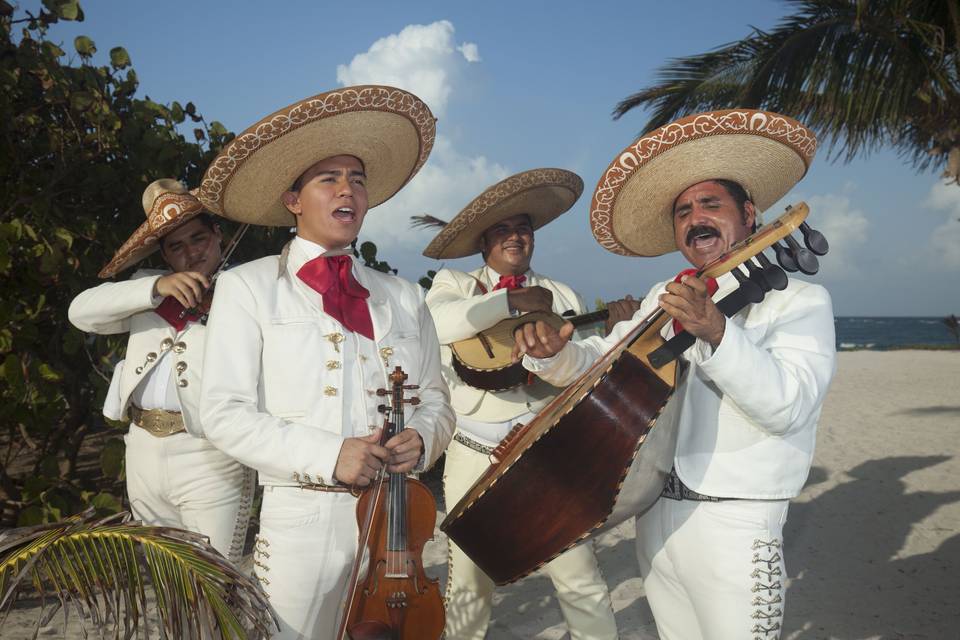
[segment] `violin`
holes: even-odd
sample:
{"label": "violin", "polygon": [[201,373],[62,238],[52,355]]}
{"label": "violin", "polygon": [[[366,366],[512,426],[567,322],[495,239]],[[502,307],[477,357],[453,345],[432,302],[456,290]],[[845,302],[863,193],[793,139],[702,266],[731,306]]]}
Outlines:
{"label": "violin", "polygon": [[204,292],[200,300],[196,306],[189,308],[185,308],[180,312],[178,319],[183,320],[189,316],[199,317],[201,324],[206,324],[213,299],[216,280],[227,264],[229,259],[251,224],[247,223],[240,226],[227,244],[222,253],[221,259],[216,269],[209,277],[210,284]]}
{"label": "violin", "polygon": [[[337,640],[433,640],[441,638],[445,625],[444,605],[437,580],[428,578],[423,570],[422,553],[425,542],[432,539],[436,517],[436,504],[431,492],[424,484],[401,473],[386,472],[384,465],[375,481],[360,496],[357,506],[359,533],[358,553],[352,569],[336,635]],[[418,385],[404,385],[408,377],[398,365],[390,375],[391,390],[378,389],[378,396],[390,396],[390,404],[379,406],[381,412],[389,414],[384,426],[381,445],[404,428],[404,404],[417,405],[420,398],[404,398],[404,390],[418,389]]]}

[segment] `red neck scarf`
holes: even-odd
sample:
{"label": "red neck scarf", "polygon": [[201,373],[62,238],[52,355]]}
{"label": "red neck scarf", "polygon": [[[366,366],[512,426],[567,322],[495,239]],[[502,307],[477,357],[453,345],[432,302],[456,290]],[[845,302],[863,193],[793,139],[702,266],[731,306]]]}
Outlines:
{"label": "red neck scarf", "polygon": [[521,288],[526,280],[526,275],[501,275],[498,282],[494,287],[493,290],[505,289],[510,290]]}
{"label": "red neck scarf", "polygon": [[[715,278],[710,277],[705,280],[706,286],[707,284],[708,295],[712,296],[718,289],[718,285]],[[692,268],[681,271],[674,280],[674,282],[680,282],[683,276],[688,276],[695,277],[697,270]],[[672,322],[674,335],[678,334],[684,330],[682,324],[675,319]]]}
{"label": "red neck scarf", "polygon": [[154,311],[179,332],[187,326],[188,322],[200,320],[200,315],[191,310],[187,313],[183,314],[185,307],[177,300],[172,296],[166,296],[162,302]]}
{"label": "red neck scarf", "polygon": [[367,303],[370,292],[361,285],[352,274],[352,262],[349,256],[340,255],[329,257],[320,256],[304,264],[296,274],[301,280],[321,295],[325,312],[337,320],[347,329],[372,340],[374,336],[372,320]]}

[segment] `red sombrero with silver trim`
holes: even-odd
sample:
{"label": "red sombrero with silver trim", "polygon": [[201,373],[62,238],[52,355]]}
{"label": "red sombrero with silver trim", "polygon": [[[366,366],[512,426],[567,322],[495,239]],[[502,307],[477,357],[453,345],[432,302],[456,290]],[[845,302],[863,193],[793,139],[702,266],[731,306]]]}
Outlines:
{"label": "red sombrero with silver trim", "polygon": [[271,226],[291,226],[294,218],[281,201],[281,196],[305,170],[321,160],[338,155],[350,155],[362,160],[367,176],[368,203],[371,208],[389,199],[415,175],[427,160],[435,139],[435,119],[428,107],[416,96],[404,90],[386,86],[366,85],[343,88],[307,98],[277,111],[242,132],[221,151],[207,170],[201,183],[199,198],[210,211],[240,222]]}
{"label": "red sombrero with silver trim", "polygon": [[702,113],[680,119],[644,135],[620,153],[604,172],[594,192],[590,210],[590,225],[596,240],[609,251],[626,256],[657,256],[676,250],[673,231],[673,202],[689,186],[711,179],[730,179],[744,187],[758,210],[763,211],[780,199],[805,175],[818,147],[815,134],[794,119],[775,113],[749,109],[735,109]]}
{"label": "red sombrero with silver trim", "polygon": [[149,184],[142,197],[142,203],[147,219],[117,251],[111,260],[98,274],[100,278],[109,278],[142,260],[159,248],[158,240],[204,211],[203,204],[180,182],[173,179],[161,179]]}

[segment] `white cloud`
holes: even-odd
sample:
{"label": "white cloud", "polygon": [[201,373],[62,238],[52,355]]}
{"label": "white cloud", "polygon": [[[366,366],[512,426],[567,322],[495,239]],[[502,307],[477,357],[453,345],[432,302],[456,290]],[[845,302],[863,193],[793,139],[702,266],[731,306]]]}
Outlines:
{"label": "white cloud", "polygon": [[[869,223],[864,212],[854,207],[849,196],[850,189],[846,188],[843,194],[826,194],[809,197],[807,201],[811,210],[811,216],[808,221],[812,227],[823,233],[829,244],[829,253],[820,259],[821,274],[836,279],[855,273],[857,269],[854,260],[854,255],[858,248],[866,242]],[[794,234],[799,240],[802,235],[798,232]]]}
{"label": "white cloud", "polygon": [[427,25],[408,25],[397,34],[392,34],[375,41],[365,53],[356,54],[348,65],[337,65],[337,80],[345,86],[359,84],[385,84],[405,89],[420,97],[437,117],[444,115],[452,88],[452,80],[464,62],[471,63],[480,61],[478,46],[472,42],[454,46],[454,25],[446,19]]}
{"label": "white cloud", "polygon": [[935,260],[938,267],[952,269],[960,269],[960,185],[948,184],[943,181],[939,181],[932,186],[924,205],[930,209],[946,212],[946,219],[943,224],[936,228],[930,236],[931,257]]}
{"label": "white cloud", "polygon": [[[381,38],[372,44],[366,52],[354,56],[349,65],[338,65],[337,78],[343,85],[370,83],[388,84],[409,90],[425,101],[436,116],[445,113],[450,96],[463,79],[461,71],[466,64],[480,61],[479,48],[475,43],[465,43],[455,46],[455,28],[449,21],[443,20],[427,25],[408,25],[398,33]],[[376,242],[378,246],[423,249],[438,230],[414,230],[409,227],[409,216],[427,213],[448,221],[471,200],[487,187],[510,174],[506,168],[481,156],[473,156],[459,152],[450,138],[439,133],[429,160],[414,179],[396,196],[370,213],[364,223],[362,237]]]}
{"label": "white cloud", "polygon": [[481,61],[478,46],[474,43],[463,42],[459,47],[458,45],[457,50],[461,52],[466,60],[472,63]]}
{"label": "white cloud", "polygon": [[421,230],[410,229],[409,216],[427,213],[444,220],[448,221],[485,188],[509,175],[509,171],[498,163],[489,161],[483,156],[469,156],[459,153],[448,138],[442,135],[437,137],[430,159],[413,180],[388,202],[374,209],[365,220],[362,235],[375,241],[378,245],[412,247],[419,251],[425,248],[438,229]]}

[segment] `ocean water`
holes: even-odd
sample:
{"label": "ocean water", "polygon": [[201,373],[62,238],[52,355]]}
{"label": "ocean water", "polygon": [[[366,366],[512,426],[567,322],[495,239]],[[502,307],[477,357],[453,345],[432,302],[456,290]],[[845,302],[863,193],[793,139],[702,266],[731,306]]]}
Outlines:
{"label": "ocean water", "polygon": [[837,346],[838,350],[864,349],[881,350],[903,347],[909,345],[956,345],[957,341],[940,318],[932,317],[837,317],[835,321]]}

